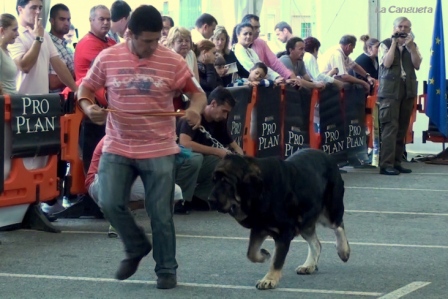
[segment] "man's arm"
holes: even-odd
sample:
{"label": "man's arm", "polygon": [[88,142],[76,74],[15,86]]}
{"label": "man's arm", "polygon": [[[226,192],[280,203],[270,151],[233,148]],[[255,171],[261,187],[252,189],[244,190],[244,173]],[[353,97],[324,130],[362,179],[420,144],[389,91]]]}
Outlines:
{"label": "man's arm", "polygon": [[353,66],[353,70],[358,74],[361,76],[366,78],[369,82],[369,83],[373,85],[375,80],[369,75],[370,76],[367,76],[367,72],[358,64],[356,62]]}
{"label": "man's arm", "polygon": [[78,90],[78,103],[84,114],[90,118],[95,124],[101,125],[105,123],[107,116],[107,112],[96,104],[95,103],[95,90],[84,83],[81,83]]}
{"label": "man's arm", "polygon": [[50,58],[50,63],[55,71],[60,80],[65,86],[69,87],[72,91],[76,91],[78,88],[71,74],[66,65],[59,57],[60,56],[54,56]]}
{"label": "man's arm", "polygon": [[416,45],[413,41],[412,38],[411,40],[406,42],[406,46],[409,51],[411,55],[411,59],[414,67],[416,70],[419,70],[421,64],[422,58],[422,57]]}
{"label": "man's arm", "polygon": [[380,46],[381,49],[384,54],[380,60],[384,66],[386,68],[390,68],[393,62],[397,43],[396,39],[392,38],[392,40],[391,45],[389,49],[382,43]]}
{"label": "man's arm", "polygon": [[244,153],[240,146],[234,141],[231,143],[230,143],[229,147],[231,148],[237,153],[241,155],[244,155]]}
{"label": "man's arm", "polygon": [[40,51],[42,44],[41,42],[35,40],[32,45],[31,47],[23,56],[15,58],[15,60],[14,60],[20,71],[27,73],[33,68],[37,61]]}
{"label": "man's arm", "polygon": [[[257,39],[254,43],[253,46],[254,51],[258,54],[261,61],[263,62],[269,67],[278,73],[285,78],[295,79],[296,75],[282,64],[271,50],[265,41]],[[261,56],[260,54],[265,54]]]}
{"label": "man's arm", "polygon": [[181,133],[179,137],[179,144],[187,148],[190,148],[195,152],[207,155],[214,155],[222,158],[229,153],[226,149],[222,149],[216,148],[209,146],[203,145],[193,141],[192,140],[191,136],[187,135],[188,134]]}
{"label": "man's arm", "polygon": [[49,88],[50,90],[54,90],[63,88],[67,87],[61,81],[57,75],[53,74],[49,74]]}

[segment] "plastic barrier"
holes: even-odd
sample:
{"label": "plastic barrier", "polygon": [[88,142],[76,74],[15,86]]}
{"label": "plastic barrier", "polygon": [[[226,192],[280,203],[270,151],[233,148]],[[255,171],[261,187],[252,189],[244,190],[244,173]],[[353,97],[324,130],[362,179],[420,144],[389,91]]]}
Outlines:
{"label": "plastic barrier", "polygon": [[367,153],[368,150],[367,145],[365,118],[366,112],[366,97],[364,88],[357,84],[345,84],[342,100],[342,115],[344,116],[346,137],[346,146],[349,164],[353,166],[359,166],[368,164],[369,160]]}
{"label": "plastic barrier", "polygon": [[[0,97],[4,99],[4,112],[5,122],[10,123],[13,132],[12,137],[12,152],[11,169],[7,177],[4,181],[4,187],[3,191],[0,195],[0,208],[2,207],[34,203],[40,201],[50,201],[57,197],[60,193],[57,175],[57,169],[58,159],[57,154],[51,154],[45,167],[35,169],[27,169],[24,165],[24,157],[35,156],[50,152],[54,152],[55,146],[60,147],[59,138],[56,138],[59,145],[55,144],[55,139],[47,136],[54,135],[59,136],[60,125],[59,124],[59,118],[61,114],[60,103],[59,95],[26,96],[13,96],[5,95]],[[59,106],[59,112],[54,108]],[[60,113],[56,117],[55,114]]]}
{"label": "plastic barrier", "polygon": [[85,182],[85,177],[83,167],[83,163],[80,156],[79,149],[79,139],[80,125],[84,115],[76,103],[72,93],[66,101],[66,113],[60,118],[61,126],[61,159],[70,163],[70,175],[64,178],[65,190],[67,190],[73,195],[86,193]]}
{"label": "plastic barrier", "polygon": [[319,92],[319,106],[320,124],[321,146],[322,150],[328,154],[332,155],[340,166],[348,165],[348,158],[346,141],[347,141],[344,116],[342,110],[341,94],[337,87],[331,84],[327,84],[326,88]]}
{"label": "plastic barrier", "polygon": [[257,87],[258,92],[254,111],[254,117],[252,120],[251,131],[250,133],[253,139],[256,139],[257,143],[256,152],[256,157],[266,157],[275,156],[280,157],[282,156],[281,145],[281,141],[282,129],[281,131],[282,122],[281,115],[282,117],[281,109],[283,98],[282,87],[277,86],[275,87]]}
{"label": "plastic barrier", "polygon": [[311,105],[312,90],[304,88],[297,89],[289,86],[284,86],[284,98],[282,108],[282,113],[283,125],[281,139],[283,158],[287,158],[299,149],[310,147],[310,126],[314,130],[312,122],[308,120],[313,118],[310,115],[310,110],[314,111],[314,105],[312,110]]}
{"label": "plastic barrier", "polygon": [[228,117],[228,129],[233,140],[244,150],[245,143],[243,139],[246,131],[246,112],[251,101],[252,97],[252,88],[248,87],[233,87],[228,89],[236,101],[235,107],[231,111]]}

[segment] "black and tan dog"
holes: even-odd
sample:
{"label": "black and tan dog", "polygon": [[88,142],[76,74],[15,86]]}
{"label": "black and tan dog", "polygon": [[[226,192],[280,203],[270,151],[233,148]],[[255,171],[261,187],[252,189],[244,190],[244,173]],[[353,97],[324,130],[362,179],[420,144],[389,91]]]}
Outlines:
{"label": "black and tan dog", "polygon": [[227,155],[217,166],[214,173],[214,187],[211,194],[210,199],[216,201],[218,211],[231,214],[243,227],[251,229],[247,256],[250,261],[258,263],[264,262],[270,258],[269,252],[260,247],[267,237],[272,236],[275,242],[275,251],[269,271],[255,286],[259,289],[271,289],[277,286],[281,277],[281,271],[292,240],[300,234],[308,243],[308,255],[305,263],[296,269],[297,274],[310,274],[317,270],[317,265],[321,250],[321,245],[316,234],[316,224],[320,223],[334,230],[337,240],[336,244],[339,257],[345,262],[349,259],[350,249],[345,233],[343,221],[344,207],[343,203],[344,189],[344,184],[337,165],[330,156],[321,151],[309,149],[299,151],[284,161],[277,158],[253,158],[234,155]]}

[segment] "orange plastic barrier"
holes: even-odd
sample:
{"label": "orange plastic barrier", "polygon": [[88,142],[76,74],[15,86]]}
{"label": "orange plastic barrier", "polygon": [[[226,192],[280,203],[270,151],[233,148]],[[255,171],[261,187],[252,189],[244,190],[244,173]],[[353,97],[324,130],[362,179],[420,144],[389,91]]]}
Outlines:
{"label": "orange plastic barrier", "polygon": [[[4,182],[4,191],[0,195],[0,207],[2,207],[33,203],[39,200],[43,202],[52,200],[60,195],[59,187],[59,180],[57,177],[57,172],[58,158],[56,154],[49,157],[47,165],[43,168],[30,170],[25,168],[22,158],[13,158],[12,161],[11,170],[8,177]],[[7,95],[3,95],[5,99],[5,122],[11,122],[11,98]]]}
{"label": "orange plastic barrier", "polygon": [[80,125],[84,115],[80,108],[76,104],[75,113],[63,115],[60,120],[61,126],[61,159],[70,163],[70,174],[71,178],[70,189],[70,194],[76,195],[77,194],[82,194],[87,192],[85,186],[85,178],[82,161],[79,152],[79,135]]}
{"label": "orange plastic barrier", "polygon": [[314,127],[314,119],[315,107],[319,102],[319,91],[313,88],[312,92],[309,121],[309,129],[310,147],[316,149],[320,149],[321,145],[321,136],[319,132],[315,132]]}
{"label": "orange plastic barrier", "polygon": [[253,87],[252,92],[251,99],[247,106],[246,113],[243,138],[243,150],[246,155],[254,157],[256,154],[256,145],[255,141],[251,138],[250,134],[251,116],[253,110],[257,101],[258,89],[257,87]]}

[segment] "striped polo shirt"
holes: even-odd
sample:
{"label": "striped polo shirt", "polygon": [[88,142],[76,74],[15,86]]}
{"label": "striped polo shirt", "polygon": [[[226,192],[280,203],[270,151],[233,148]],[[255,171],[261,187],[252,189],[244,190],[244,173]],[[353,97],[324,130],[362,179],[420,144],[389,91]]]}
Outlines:
{"label": "striped polo shirt", "polygon": [[173,99],[175,92],[183,89],[187,81],[192,75],[184,59],[176,53],[160,45],[149,58],[140,59],[129,50],[127,42],[105,49],[100,53],[83,81],[86,86],[95,90],[104,86],[107,90],[108,96],[108,108],[117,111],[108,113],[103,151],[133,159],[145,159],[166,156],[178,153],[180,148],[176,145],[175,125],[175,117],[166,117],[144,116],[138,114],[149,112],[168,112],[173,111]]}

